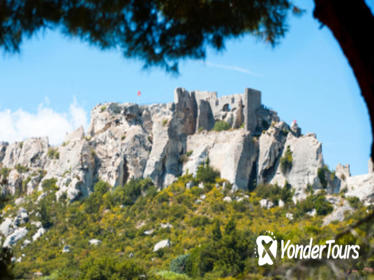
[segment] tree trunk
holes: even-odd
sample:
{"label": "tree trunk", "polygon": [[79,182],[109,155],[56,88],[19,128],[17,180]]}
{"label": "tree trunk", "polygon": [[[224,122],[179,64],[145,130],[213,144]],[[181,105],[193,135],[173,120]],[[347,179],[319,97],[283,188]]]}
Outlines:
{"label": "tree trunk", "polygon": [[[314,0],[315,4],[314,17],[329,28],[340,45],[352,68],[361,90],[361,93],[367,105],[370,118],[372,135],[374,140],[374,36],[374,17],[364,0]],[[371,158],[373,161],[374,155],[374,146],[372,142],[371,151]]]}

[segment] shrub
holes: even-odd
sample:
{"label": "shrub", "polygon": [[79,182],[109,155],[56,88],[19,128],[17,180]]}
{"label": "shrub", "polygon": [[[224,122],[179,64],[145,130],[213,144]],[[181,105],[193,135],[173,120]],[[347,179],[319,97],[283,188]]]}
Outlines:
{"label": "shrub", "polygon": [[321,184],[323,188],[327,188],[329,181],[333,181],[335,178],[335,172],[331,172],[328,167],[327,165],[323,165],[323,167],[318,169],[317,174]]}
{"label": "shrub", "polygon": [[223,120],[219,121],[216,121],[213,128],[214,131],[219,131],[217,132],[221,131],[228,130],[231,128],[230,124],[225,121],[221,121]]}
{"label": "shrub", "polygon": [[209,218],[205,216],[196,216],[191,219],[190,223],[192,227],[200,227],[210,224],[211,222]]}
{"label": "shrub", "polygon": [[48,150],[47,155],[49,159],[59,159],[59,153],[57,148],[52,148],[51,146]]}
{"label": "shrub", "polygon": [[42,187],[44,191],[54,191],[58,190],[58,188],[56,184],[57,183],[57,179],[55,178],[50,178],[52,179],[47,179],[42,182]]}
{"label": "shrub", "polygon": [[354,196],[352,196],[345,198],[347,199],[349,203],[352,208],[357,209],[361,207],[362,205],[362,203],[359,198]]}
{"label": "shrub", "polygon": [[294,191],[289,183],[286,180],[284,187],[282,188],[277,185],[269,185],[271,184],[257,186],[255,190],[257,196],[271,200],[275,205],[277,205],[280,199],[284,201],[282,202],[288,203],[292,202],[292,198],[294,193]]}
{"label": "shrub", "polygon": [[101,196],[103,195],[111,189],[111,186],[107,183],[101,180],[99,180],[94,186],[94,192],[101,195]]}
{"label": "shrub", "polygon": [[185,255],[180,255],[173,259],[170,264],[170,269],[172,272],[179,273],[185,273],[186,263],[190,255],[188,254],[183,254]]}
{"label": "shrub", "polygon": [[311,184],[307,184],[306,192],[310,194],[313,194],[314,193],[314,189],[312,185]]}
{"label": "shrub", "polygon": [[101,105],[100,111],[101,113],[105,111],[107,108],[107,106],[103,105],[102,107]]}
{"label": "shrub", "polygon": [[20,173],[24,173],[29,171],[29,168],[20,164],[17,164],[15,167],[16,170]]}
{"label": "shrub", "polygon": [[312,195],[308,196],[305,200],[301,201],[296,204],[296,216],[300,217],[304,215],[306,213],[313,210],[313,209],[317,209],[316,210],[317,215],[326,215],[332,212],[333,208],[332,204],[326,200],[325,196],[321,194],[317,194],[319,195]]}
{"label": "shrub", "polygon": [[104,194],[108,192],[110,190],[111,186],[107,183],[103,181],[99,180],[94,186],[94,191],[85,199],[84,208],[85,212],[89,214],[96,214],[99,210],[101,206],[102,204],[103,206],[103,198]]}
{"label": "shrub", "polygon": [[4,247],[6,248],[0,248],[0,273],[1,279],[14,279],[14,276],[12,270],[13,265],[12,264],[12,253],[10,248]]}
{"label": "shrub", "polygon": [[290,202],[292,202],[292,198],[294,194],[294,191],[292,190],[292,186],[286,181],[284,186],[281,191],[281,198],[285,203]]}
{"label": "shrub", "polygon": [[332,204],[326,200],[324,196],[318,196],[316,200],[315,201],[315,208],[318,215],[326,215],[332,212],[333,208]]}
{"label": "shrub", "polygon": [[167,119],[163,119],[162,124],[162,126],[166,127],[165,126],[167,125],[168,121]]}
{"label": "shrub", "polygon": [[209,183],[214,183],[215,181],[220,175],[219,171],[216,170],[212,168],[209,164],[209,158],[205,163],[200,165],[197,170],[196,176],[196,180],[200,182]]}
{"label": "shrub", "polygon": [[189,159],[190,158],[186,155],[188,154],[182,154],[179,159],[179,162],[182,163],[186,163]]}
{"label": "shrub", "polygon": [[10,172],[10,169],[5,167],[4,167],[0,169],[0,174],[2,181],[1,183],[4,184],[6,183]]}
{"label": "shrub", "polygon": [[288,173],[291,170],[292,166],[293,159],[292,155],[292,151],[290,150],[290,146],[287,146],[286,152],[285,153],[283,157],[281,157],[280,162],[281,170],[283,173],[284,174]]}
{"label": "shrub", "polygon": [[137,198],[143,194],[145,195],[148,190],[153,186],[152,180],[148,178],[146,179],[142,179],[138,178],[140,179],[132,179],[127,183],[123,186],[119,186],[115,188],[112,194],[112,200],[115,204],[119,204],[130,205],[134,204]]}
{"label": "shrub", "polygon": [[130,260],[124,260],[116,258],[105,257],[91,257],[85,260],[80,267],[80,271],[82,271],[80,279],[86,280],[93,279],[139,279],[139,275],[146,275],[145,271],[139,264],[134,261]]}
{"label": "shrub", "polygon": [[163,280],[190,280],[191,278],[184,274],[180,274],[172,271],[159,271],[158,273],[157,271],[157,276],[162,277],[156,279]]}

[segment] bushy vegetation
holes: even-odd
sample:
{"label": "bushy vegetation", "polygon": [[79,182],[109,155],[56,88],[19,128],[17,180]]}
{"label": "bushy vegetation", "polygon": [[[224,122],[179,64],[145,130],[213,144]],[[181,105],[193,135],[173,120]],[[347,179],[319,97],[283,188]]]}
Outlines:
{"label": "bushy vegetation", "polygon": [[294,192],[294,191],[291,186],[288,182],[286,182],[283,188],[282,188],[277,185],[266,184],[264,185],[259,185],[255,190],[256,193],[259,197],[271,200],[275,205],[278,205],[279,201],[280,200],[281,200],[286,203],[292,203],[292,199]]}
{"label": "bushy vegetation", "polygon": [[60,154],[59,153],[57,148],[50,147],[48,150],[47,155],[49,159],[59,159]]}
{"label": "bushy vegetation", "polygon": [[24,173],[29,171],[29,168],[20,164],[17,164],[15,167],[16,170],[20,173]]}
{"label": "bushy vegetation", "polygon": [[314,208],[316,210],[316,214],[319,215],[326,215],[332,212],[333,208],[332,204],[326,200],[325,196],[324,195],[320,193],[320,194],[308,196],[306,199],[301,201],[296,204],[296,217],[300,217],[304,216],[307,212],[311,212]]}
{"label": "bushy vegetation", "polygon": [[319,168],[317,172],[318,177],[323,188],[327,188],[328,185],[331,180],[332,182],[335,178],[335,173],[329,170],[328,166],[327,165],[323,165],[323,167]]}
{"label": "bushy vegetation", "polygon": [[[21,249],[22,239],[14,248],[13,253],[16,258],[22,257],[22,261],[14,264],[15,277],[22,279],[34,279],[36,271],[42,273],[45,279],[152,279],[156,280],[249,279],[261,279],[272,274],[279,266],[293,263],[289,260],[279,261],[273,269],[258,266],[255,252],[256,237],[269,230],[275,233],[277,238],[290,240],[294,243],[304,243],[313,237],[316,242],[333,238],[340,229],[352,223],[357,217],[350,216],[347,221],[322,227],[322,218],[332,210],[331,204],[326,201],[324,194],[310,195],[304,200],[295,205],[292,201],[293,190],[289,183],[282,187],[270,185],[258,186],[253,193],[240,191],[232,193],[228,182],[220,178],[218,173],[206,162],[200,168],[195,178],[190,174],[179,177],[178,180],[159,192],[149,179],[134,179],[122,186],[113,187],[103,181],[99,181],[93,186],[91,194],[87,198],[75,201],[67,201],[66,196],[56,197],[57,188],[55,179],[44,180],[42,184],[43,194],[36,192],[26,198],[22,205],[30,214],[30,221],[41,221],[47,232],[37,240]],[[285,206],[265,209],[258,204],[263,197],[275,201],[284,200]],[[154,244],[166,239],[170,240],[170,246],[154,252]],[[15,210],[14,203],[8,201],[2,210],[4,215]],[[30,240],[37,229],[33,224],[27,224],[29,232],[25,238]],[[318,212],[314,218],[304,214],[314,209]],[[102,242],[97,245],[89,244],[90,239],[98,239]],[[358,213],[366,213],[366,208],[362,205],[357,208]],[[286,213],[292,213],[296,219],[290,220],[286,217]],[[62,249],[67,244],[70,248],[70,252],[63,253]],[[232,202],[223,201],[226,196],[232,197]],[[355,236],[350,236],[349,242],[356,242]],[[192,183],[190,189],[185,186]],[[198,187],[203,182],[204,188]]]}
{"label": "bushy vegetation", "polygon": [[207,161],[203,164],[198,167],[196,175],[196,180],[205,183],[215,183],[216,180],[220,175],[219,171],[216,170],[209,165],[209,159],[207,159]]}
{"label": "bushy vegetation", "polygon": [[0,170],[0,174],[1,184],[6,184],[8,179],[9,174],[11,170],[9,168],[3,167]]}
{"label": "bushy vegetation", "polygon": [[352,208],[357,209],[361,207],[362,207],[362,203],[359,199],[359,198],[354,196],[350,196],[345,198],[347,199],[349,203]]}
{"label": "bushy vegetation", "polygon": [[290,150],[290,146],[287,146],[285,154],[281,157],[280,161],[281,171],[284,173],[282,174],[287,174],[292,168],[292,164],[293,160],[292,151]]}
{"label": "bushy vegetation", "polygon": [[230,124],[225,121],[221,120],[220,121],[216,121],[213,128],[214,131],[219,131],[217,132],[221,131],[228,130],[231,128]]}

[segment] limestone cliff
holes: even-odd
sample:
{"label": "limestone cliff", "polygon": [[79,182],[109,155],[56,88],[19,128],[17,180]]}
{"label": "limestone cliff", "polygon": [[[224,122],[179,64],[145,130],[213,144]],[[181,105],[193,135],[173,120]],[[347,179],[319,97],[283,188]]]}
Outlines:
{"label": "limestone cliff", "polygon": [[[65,193],[70,200],[77,199],[90,193],[95,182],[100,179],[108,182],[113,186],[125,184],[131,178],[149,177],[161,188],[171,183],[179,176],[188,172],[195,173],[199,165],[209,158],[210,164],[220,172],[221,176],[238,188],[249,189],[269,183],[282,186],[288,183],[295,189],[296,199],[304,197],[307,188],[324,189],[331,193],[338,192],[342,189],[368,203],[373,201],[374,173],[351,177],[349,171],[349,167],[338,166],[335,174],[323,165],[322,146],[314,134],[303,135],[295,122],[290,126],[280,120],[276,113],[261,104],[261,92],[247,88],[243,93],[218,98],[215,92],[188,91],[181,88],[175,90],[173,103],[148,105],[108,103],[96,106],[92,111],[90,124],[86,134],[82,128],[71,133],[59,147],[50,147],[47,138],[33,138],[14,143],[0,143],[0,187],[2,193],[31,193],[36,189],[40,189],[42,181],[51,178],[56,178],[59,188],[58,195]],[[225,129],[218,129],[218,124],[223,125]]]}

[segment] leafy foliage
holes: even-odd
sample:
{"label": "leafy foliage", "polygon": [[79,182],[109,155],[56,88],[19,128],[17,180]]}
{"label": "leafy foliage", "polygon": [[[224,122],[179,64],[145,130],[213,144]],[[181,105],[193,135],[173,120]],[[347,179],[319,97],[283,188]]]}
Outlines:
{"label": "leafy foliage", "polygon": [[291,186],[288,182],[286,182],[283,188],[282,188],[277,185],[265,184],[267,185],[260,185],[256,187],[255,191],[256,193],[259,197],[271,200],[275,205],[278,205],[279,200],[281,200],[286,203],[288,203],[292,202],[292,198],[294,193],[294,191]]}
{"label": "leafy foliage", "polygon": [[119,1],[112,2],[87,0],[81,1],[1,1],[1,8],[0,23],[0,46],[7,52],[19,51],[22,40],[36,34],[38,30],[47,28],[60,30],[65,34],[79,38],[103,49],[113,48],[121,50],[125,57],[140,59],[144,62],[146,67],[153,66],[159,66],[168,71],[178,71],[178,59],[187,58],[200,59],[205,57],[207,46],[219,50],[224,49],[226,39],[238,37],[246,34],[250,34],[274,45],[287,31],[286,18],[289,10],[296,11],[289,0],[272,0],[238,1],[234,3],[227,1]]}
{"label": "leafy foliage", "polygon": [[213,128],[214,131],[219,131],[217,132],[221,131],[228,130],[231,128],[230,124],[225,121],[221,120],[220,121],[216,121]]}
{"label": "leafy foliage", "polygon": [[10,249],[6,248],[0,248],[0,279],[7,280],[14,279],[14,276],[11,269],[12,268],[11,257],[12,256],[11,253]]}
{"label": "leafy foliage", "polygon": [[[163,190],[157,191],[149,179],[131,180],[123,186],[113,187],[102,181],[96,183],[91,194],[85,199],[69,202],[62,198],[56,199],[55,179],[43,180],[43,196],[38,191],[27,197],[22,205],[29,213],[31,221],[41,221],[47,232],[37,240],[21,249],[24,240],[19,241],[13,248],[13,254],[17,259],[24,254],[21,262],[14,263],[14,273],[16,278],[23,279],[35,278],[34,272],[40,271],[46,279],[169,279],[180,280],[197,279],[262,279],[275,271],[258,267],[254,251],[256,237],[268,230],[273,231],[279,239],[290,240],[294,243],[302,243],[313,237],[317,242],[333,238],[339,228],[350,224],[366,210],[365,206],[360,205],[355,216],[349,216],[345,222],[321,227],[323,215],[329,212],[330,205],[322,194],[311,196],[295,205],[289,198],[293,191],[289,184],[283,187],[271,186],[260,187],[251,193],[240,190],[234,194],[230,192],[226,181],[214,175],[214,183],[205,183],[212,187],[198,188],[201,180],[189,174],[180,177],[172,184]],[[285,200],[285,207],[261,208],[259,202],[263,197]],[[17,211],[13,201],[6,201],[3,209],[4,217]],[[154,244],[166,239],[170,240],[170,246],[153,253]],[[24,239],[31,240],[37,229],[33,224],[27,223],[28,233]],[[317,209],[318,215],[311,217],[303,214],[313,208]],[[98,245],[89,244],[90,239],[98,239],[102,242]],[[66,245],[70,246],[70,252],[62,254],[62,248]],[[286,218],[286,213],[292,213],[296,217],[292,221]],[[355,243],[356,236],[349,236],[349,243]],[[229,195],[233,201],[229,203],[222,200]],[[190,181],[194,185],[189,190],[185,187]]]}
{"label": "leafy foliage", "polygon": [[198,167],[196,175],[196,180],[205,183],[215,183],[216,180],[220,175],[219,171],[216,170],[209,165],[209,160],[206,161],[206,162]]}
{"label": "leafy foliage", "polygon": [[179,273],[185,273],[186,271],[186,264],[188,259],[190,255],[188,254],[184,254],[186,255],[180,255],[176,257],[176,258],[171,261],[170,265],[170,269],[172,272]]}
{"label": "leafy foliage", "polygon": [[328,166],[327,165],[323,165],[323,167],[319,168],[317,172],[318,177],[323,188],[327,188],[328,185],[331,180],[332,182],[335,178],[335,173],[329,170]]}
{"label": "leafy foliage", "polygon": [[361,207],[362,206],[362,202],[360,201],[358,197],[350,196],[351,197],[346,197],[346,199],[347,199],[349,203],[352,208],[357,209]]}
{"label": "leafy foliage", "polygon": [[0,170],[1,183],[4,184],[8,183],[7,182],[8,177],[10,172],[10,169],[5,167],[2,167]]}
{"label": "leafy foliage", "polygon": [[49,159],[59,159],[59,155],[60,156],[57,148],[53,148],[51,146],[48,150],[47,155]]}
{"label": "leafy foliage", "polygon": [[285,174],[286,174],[291,170],[292,166],[293,159],[292,155],[292,151],[290,150],[290,146],[287,146],[287,148],[285,154],[281,157],[280,162],[281,169],[284,175]]}
{"label": "leafy foliage", "polygon": [[15,168],[19,173],[23,173],[28,172],[29,168],[20,164],[17,164],[15,167]]}
{"label": "leafy foliage", "polygon": [[326,200],[325,196],[322,194],[316,194],[318,195],[313,195],[309,196],[304,200],[300,202],[298,202],[296,206],[297,208],[296,215],[300,217],[301,216],[314,209],[316,209],[317,216],[318,215],[325,215],[331,212],[332,212],[333,208],[332,204]]}

